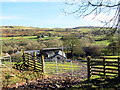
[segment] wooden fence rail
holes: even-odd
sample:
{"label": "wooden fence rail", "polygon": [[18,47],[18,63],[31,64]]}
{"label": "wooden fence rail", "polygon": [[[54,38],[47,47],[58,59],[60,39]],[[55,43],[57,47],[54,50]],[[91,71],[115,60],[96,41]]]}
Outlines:
{"label": "wooden fence rail", "polygon": [[92,59],[89,57],[87,57],[87,62],[88,76],[88,81],[90,79],[92,75],[97,75],[105,77],[110,76],[115,76],[120,77],[120,57],[113,57],[115,58],[111,57],[102,57],[98,59]]}
{"label": "wooden fence rail", "polygon": [[41,57],[36,55],[36,52],[32,53],[34,54],[24,52],[23,50],[22,52],[22,64],[18,65],[20,67],[18,68],[17,66],[17,69],[24,70],[31,70],[36,72],[40,72],[44,73],[44,59],[42,55],[41,56]]}

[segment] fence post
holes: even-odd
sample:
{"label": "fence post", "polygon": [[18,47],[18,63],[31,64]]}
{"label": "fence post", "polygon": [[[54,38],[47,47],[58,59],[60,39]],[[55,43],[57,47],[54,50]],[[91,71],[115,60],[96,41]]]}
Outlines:
{"label": "fence post", "polygon": [[120,79],[120,58],[118,56],[118,76]]}
{"label": "fence post", "polygon": [[25,57],[25,53],[23,49],[21,49],[22,57],[23,64],[22,65],[20,65],[20,73],[22,69],[22,67],[24,65],[25,65],[26,60]]}
{"label": "fence post", "polygon": [[91,71],[90,62],[90,56],[88,56],[87,59],[87,70],[88,74],[87,75],[88,80],[89,82],[91,76],[91,72],[90,69]]}
{"label": "fence post", "polygon": [[9,56],[10,62],[10,67],[12,73],[12,64],[13,66],[11,56]]}
{"label": "fence post", "polygon": [[33,56],[34,68],[34,72],[36,69],[36,52],[33,52]]}
{"label": "fence post", "polygon": [[42,72],[44,73],[45,72],[44,67],[44,55],[41,56],[42,64]]}
{"label": "fence post", "polygon": [[28,54],[27,61],[26,61],[28,66],[27,68],[28,70],[30,65],[29,64],[31,58],[31,54],[29,52]]}
{"label": "fence post", "polygon": [[24,64],[26,60],[25,57],[25,53],[23,49],[21,50],[22,54],[23,62]]}
{"label": "fence post", "polygon": [[103,56],[103,68],[104,78],[106,76],[106,72],[104,71],[106,71],[105,66],[105,58]]}

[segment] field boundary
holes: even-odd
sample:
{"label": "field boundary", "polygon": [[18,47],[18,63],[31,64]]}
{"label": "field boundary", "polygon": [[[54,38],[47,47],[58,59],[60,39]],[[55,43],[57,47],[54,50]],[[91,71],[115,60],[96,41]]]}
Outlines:
{"label": "field boundary", "polygon": [[36,54],[36,52],[32,53],[34,54],[24,52],[23,50],[22,53],[22,63],[18,64],[16,64],[16,69],[21,70],[31,70],[36,72],[40,72],[44,73],[44,56],[42,56],[38,57]]}
{"label": "field boundary", "polygon": [[101,57],[98,59],[92,59],[89,57],[87,57],[87,68],[88,76],[87,74],[88,78],[87,76],[88,80],[94,75],[103,76],[105,78],[109,76],[111,76],[120,77],[120,57]]}

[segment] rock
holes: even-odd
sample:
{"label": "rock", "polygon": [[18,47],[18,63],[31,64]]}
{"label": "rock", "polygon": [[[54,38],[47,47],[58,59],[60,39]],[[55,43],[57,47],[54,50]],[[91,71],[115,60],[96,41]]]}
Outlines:
{"label": "rock", "polygon": [[58,88],[60,88],[60,85],[56,84],[54,85]]}

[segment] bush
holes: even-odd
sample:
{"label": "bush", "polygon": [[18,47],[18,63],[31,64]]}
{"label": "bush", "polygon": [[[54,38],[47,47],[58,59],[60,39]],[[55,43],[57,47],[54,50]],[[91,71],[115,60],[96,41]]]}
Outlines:
{"label": "bush", "polygon": [[11,56],[12,60],[12,62],[16,62],[19,63],[23,60],[22,57],[21,53],[17,54],[15,54]]}
{"label": "bush", "polygon": [[101,51],[102,47],[97,45],[91,45],[89,46],[84,48],[84,50],[86,54],[86,56],[97,56],[101,55]]}

